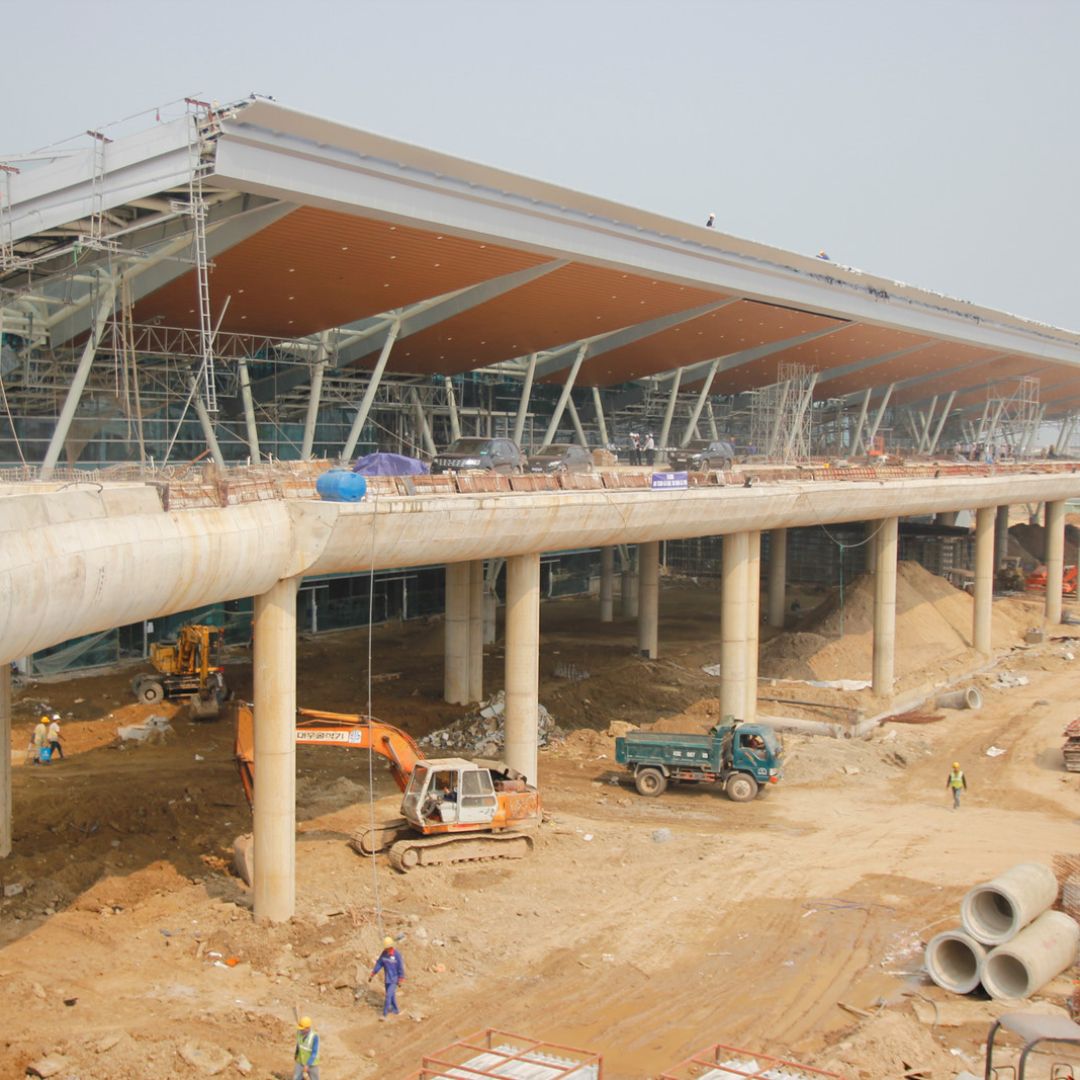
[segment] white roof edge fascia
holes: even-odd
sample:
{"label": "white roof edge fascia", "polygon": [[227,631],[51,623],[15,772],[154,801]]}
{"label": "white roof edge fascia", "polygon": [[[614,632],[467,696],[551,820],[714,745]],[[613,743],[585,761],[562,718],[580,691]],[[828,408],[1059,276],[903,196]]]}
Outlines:
{"label": "white roof edge fascia", "polygon": [[[135,199],[152,196],[187,182],[191,171],[190,143],[193,138],[194,117],[184,116],[109,143],[106,147],[106,169],[101,187],[103,209],[107,210]],[[89,147],[83,151],[14,173],[10,178],[11,205],[8,211],[12,239],[17,241],[43,231],[89,217],[94,211],[94,150]]]}

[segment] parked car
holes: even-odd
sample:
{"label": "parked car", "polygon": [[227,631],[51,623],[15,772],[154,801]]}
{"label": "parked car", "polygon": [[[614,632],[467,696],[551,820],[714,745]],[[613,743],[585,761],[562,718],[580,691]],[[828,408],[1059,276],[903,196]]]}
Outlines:
{"label": "parked car", "polygon": [[735,448],[731,442],[724,440],[695,440],[686,446],[669,452],[669,468],[673,471],[705,471],[731,469],[735,459]]}
{"label": "parked car", "polygon": [[556,443],[547,445],[528,455],[528,471],[536,473],[587,472],[592,470],[593,465],[591,452],[586,448],[572,443]]}
{"label": "parked car", "polygon": [[433,458],[431,469],[433,474],[463,471],[487,471],[502,474],[523,473],[527,462],[525,456],[514,441],[504,438],[467,437],[458,439]]}

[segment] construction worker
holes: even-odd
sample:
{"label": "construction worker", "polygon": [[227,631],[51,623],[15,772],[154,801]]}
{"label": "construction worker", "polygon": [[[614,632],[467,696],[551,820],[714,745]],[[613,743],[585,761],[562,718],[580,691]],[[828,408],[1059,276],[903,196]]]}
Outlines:
{"label": "construction worker", "polygon": [[293,1080],[319,1080],[318,1062],[320,1045],[319,1037],[313,1028],[311,1017],[304,1016],[299,1019],[296,1035]]}
{"label": "construction worker", "polygon": [[960,792],[967,789],[966,778],[958,762],[953,762],[952,767],[947,780],[947,789],[951,788],[953,796],[953,810],[958,809],[960,805]]}
{"label": "construction worker", "polygon": [[59,756],[60,760],[64,758],[64,754],[60,739],[60,715],[57,713],[53,713],[47,732],[47,740],[53,757]]}
{"label": "construction worker", "polygon": [[42,750],[48,743],[48,731],[49,719],[48,715],[42,715],[34,729],[29,751],[32,755],[33,764],[42,764]]}
{"label": "construction worker", "polygon": [[385,996],[382,1017],[384,1021],[390,1012],[398,1015],[399,1011],[396,999],[396,992],[399,984],[404,984],[405,972],[402,955],[395,950],[393,937],[384,938],[383,949],[369,977],[369,982],[380,970],[384,973],[385,985]]}

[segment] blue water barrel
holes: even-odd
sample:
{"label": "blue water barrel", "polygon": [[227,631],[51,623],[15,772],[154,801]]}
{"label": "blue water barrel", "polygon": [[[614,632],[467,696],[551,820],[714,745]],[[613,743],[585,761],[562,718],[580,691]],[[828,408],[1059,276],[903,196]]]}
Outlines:
{"label": "blue water barrel", "polygon": [[334,469],[321,474],[317,480],[316,487],[318,495],[325,501],[358,502],[364,499],[367,484],[364,476],[345,469]]}

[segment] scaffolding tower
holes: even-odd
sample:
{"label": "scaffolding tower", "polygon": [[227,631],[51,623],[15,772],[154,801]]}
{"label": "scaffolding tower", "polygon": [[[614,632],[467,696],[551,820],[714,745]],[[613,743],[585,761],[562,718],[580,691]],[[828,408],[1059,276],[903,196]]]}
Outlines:
{"label": "scaffolding tower", "polygon": [[1024,376],[1007,385],[1004,393],[997,384],[990,386],[982,415],[972,434],[971,442],[985,451],[1005,450],[1013,457],[1023,457],[1032,451],[1045,411],[1045,405],[1040,403],[1040,381],[1038,377]]}
{"label": "scaffolding tower", "polygon": [[812,401],[819,372],[807,366],[782,362],[777,369],[778,380],[774,383],[751,392],[750,443],[754,453],[769,461],[786,463],[809,457],[811,453]]}

